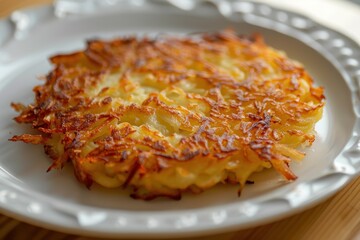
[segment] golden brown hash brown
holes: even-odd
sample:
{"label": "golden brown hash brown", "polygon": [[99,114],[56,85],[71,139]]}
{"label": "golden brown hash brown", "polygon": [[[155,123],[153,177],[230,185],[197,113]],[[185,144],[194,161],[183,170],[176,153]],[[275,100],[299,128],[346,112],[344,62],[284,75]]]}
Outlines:
{"label": "golden brown hash brown", "polygon": [[38,135],[26,134],[15,136],[9,140],[44,145],[46,154],[52,158],[53,162],[49,169],[60,168],[67,162],[72,162],[77,179],[89,187],[95,182],[108,188],[129,187],[134,198],[149,199],[161,196],[179,199],[184,191],[199,192],[218,183],[237,183],[242,188],[251,174],[264,168],[272,167],[290,181],[297,177],[289,168],[290,161],[303,159],[304,155],[297,147],[311,145],[314,140],[314,125],[321,118],[324,104],[323,88],[313,86],[313,80],[300,64],[287,58],[285,54],[267,46],[259,35],[248,37],[237,36],[231,29],[219,33],[205,34],[194,37],[162,37],[153,39],[129,37],[106,41],[97,40],[89,41],[86,50],[71,54],[54,56],[50,59],[55,68],[47,75],[45,84],[34,87],[35,103],[26,106],[16,103],[11,106],[21,114],[14,119],[19,123],[30,124],[39,131]]}

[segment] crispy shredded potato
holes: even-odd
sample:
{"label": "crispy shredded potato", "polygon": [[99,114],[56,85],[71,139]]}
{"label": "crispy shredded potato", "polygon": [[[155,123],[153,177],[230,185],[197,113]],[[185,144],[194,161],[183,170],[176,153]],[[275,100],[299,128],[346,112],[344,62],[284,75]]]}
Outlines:
{"label": "crispy shredded potato", "polygon": [[288,168],[291,160],[301,160],[305,155],[296,148],[311,145],[314,140],[314,125],[321,118],[324,104],[323,88],[313,86],[313,80],[300,64],[290,59],[283,53],[267,46],[258,34],[251,37],[239,37],[231,29],[218,33],[189,37],[160,37],[155,39],[130,37],[107,41],[97,40],[89,41],[85,51],[64,55],[58,55],[51,58],[54,68],[47,76],[45,84],[34,87],[35,102],[27,106],[16,103],[11,104],[20,114],[14,119],[19,123],[30,124],[39,131],[39,135],[23,134],[9,140],[44,145],[45,151],[54,161],[49,169],[62,168],[66,162],[72,162],[78,180],[89,187],[95,182],[107,188],[127,187],[131,189],[132,197],[149,200],[161,196],[180,199],[183,191],[198,193],[219,183],[239,183],[239,193],[252,173],[272,167],[288,180],[296,180],[296,175]]}

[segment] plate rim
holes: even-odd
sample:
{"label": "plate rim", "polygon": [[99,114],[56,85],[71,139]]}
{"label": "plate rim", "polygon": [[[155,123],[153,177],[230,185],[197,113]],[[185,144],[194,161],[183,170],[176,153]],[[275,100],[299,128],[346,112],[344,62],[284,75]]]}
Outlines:
{"label": "plate rim", "polygon": [[[337,46],[334,40],[339,38],[346,46],[350,46],[356,55],[360,56],[360,47],[356,42],[345,35],[322,25],[300,14],[270,6],[264,3],[224,0],[201,0],[197,2],[190,0],[186,4],[182,5],[175,1],[169,0],[141,0],[136,3],[139,7],[145,7],[149,4],[161,4],[170,7],[176,7],[186,11],[191,11],[200,7],[205,3],[210,3],[217,9],[219,14],[233,21],[241,20],[254,25],[269,28],[266,24],[272,24],[277,23],[278,28],[274,31],[280,31],[285,26],[319,44],[319,46],[310,46],[331,62],[344,79],[351,93],[352,104],[355,121],[351,137],[344,148],[334,160],[331,167],[327,173],[309,181],[297,184],[295,188],[284,196],[276,196],[276,200],[284,203],[285,210],[280,214],[272,215],[259,219],[254,219],[254,214],[244,209],[258,209],[261,204],[271,204],[275,198],[263,199],[250,203],[245,202],[243,214],[249,218],[249,222],[240,226],[230,218],[225,218],[221,223],[217,223],[212,220],[205,226],[195,221],[191,226],[178,227],[174,225],[167,229],[161,228],[150,228],[151,223],[142,233],[139,229],[127,230],[123,228],[111,229],[94,229],[94,225],[75,225],[74,227],[64,226],[45,221],[36,215],[22,209],[26,213],[21,214],[19,210],[14,210],[1,201],[0,195],[0,208],[5,214],[28,223],[55,230],[64,232],[103,237],[163,237],[198,236],[224,232],[234,230],[238,230],[256,225],[262,224],[294,214],[308,208],[329,197],[338,191],[356,175],[360,172],[360,166],[350,160],[360,156],[360,150],[358,146],[360,142],[360,108],[356,108],[357,102],[360,106],[359,92],[360,76],[360,67],[353,64],[352,57],[336,58],[341,46]],[[22,17],[40,10],[52,11],[57,17],[58,22],[68,14],[67,9],[58,10],[64,0],[58,0],[54,6],[46,5],[15,11],[8,18],[0,19],[0,23],[6,21],[11,21],[15,33],[25,31],[19,27]],[[309,188],[322,178],[335,178],[338,184],[325,189],[321,193],[300,202],[296,200],[296,194],[303,188]],[[16,188],[12,182],[0,183],[0,194],[5,192],[6,198],[27,198],[29,201],[32,197]],[[56,214],[64,215],[64,208],[47,204]],[[243,203],[228,205],[226,212]],[[256,23],[259,19],[266,19],[263,25]],[[91,0],[90,4],[99,4],[100,0]],[[203,210],[216,209],[213,205]],[[300,40],[306,44],[306,39],[302,36]],[[98,209],[93,207],[84,207],[91,209]],[[2,43],[0,38],[0,53]],[[186,220],[192,221],[191,216]],[[38,20],[35,24],[42,24]],[[86,14],[90,16],[91,12]]]}

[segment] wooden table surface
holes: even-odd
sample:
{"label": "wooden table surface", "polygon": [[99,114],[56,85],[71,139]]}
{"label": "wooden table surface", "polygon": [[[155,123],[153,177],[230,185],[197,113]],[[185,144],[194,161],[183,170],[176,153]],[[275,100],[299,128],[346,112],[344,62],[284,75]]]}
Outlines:
{"label": "wooden table surface", "polygon": [[[311,209],[283,220],[262,226],[241,231],[205,237],[195,238],[189,238],[195,240],[205,239],[209,240],[222,239],[226,240],[255,239],[335,239],[339,240],[346,239],[360,239],[360,178],[357,178],[352,181],[343,189],[334,196],[322,203]],[[57,232],[37,227],[5,216],[0,213],[0,239],[65,239],[69,240],[76,239],[95,239]],[[0,0],[0,18],[7,16],[13,11],[20,8],[50,3],[52,0]]]}

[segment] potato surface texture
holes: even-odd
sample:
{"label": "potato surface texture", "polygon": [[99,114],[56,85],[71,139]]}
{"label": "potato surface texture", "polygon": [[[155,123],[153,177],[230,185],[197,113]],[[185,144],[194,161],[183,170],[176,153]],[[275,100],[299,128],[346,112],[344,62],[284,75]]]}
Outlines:
{"label": "potato surface texture", "polygon": [[11,104],[20,114],[14,119],[19,123],[31,124],[39,133],[14,136],[11,140],[44,145],[45,152],[53,161],[49,169],[61,168],[66,162],[71,162],[78,180],[89,187],[95,182],[107,188],[125,187],[130,189],[132,197],[147,200],[162,196],[177,199],[186,191],[198,193],[219,183],[239,184],[239,193],[252,173],[272,167],[289,181],[297,179],[289,165],[292,160],[301,160],[305,155],[297,148],[309,146],[315,140],[314,129],[315,123],[321,118],[324,105],[323,88],[314,86],[312,79],[302,65],[288,58],[285,54],[266,45],[261,36],[257,35],[250,37],[238,36],[233,30],[225,30],[221,32],[182,37],[166,36],[151,38],[125,37],[109,41],[99,40],[89,41],[84,51],[52,57],[53,70],[47,75],[45,83],[34,88],[35,98],[34,103],[26,106],[19,103]]}

